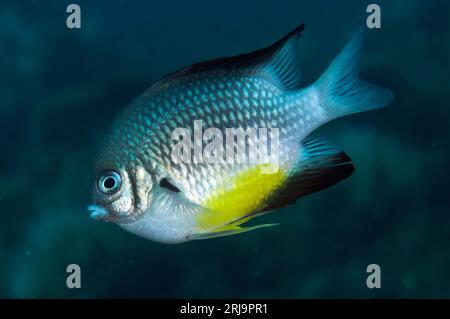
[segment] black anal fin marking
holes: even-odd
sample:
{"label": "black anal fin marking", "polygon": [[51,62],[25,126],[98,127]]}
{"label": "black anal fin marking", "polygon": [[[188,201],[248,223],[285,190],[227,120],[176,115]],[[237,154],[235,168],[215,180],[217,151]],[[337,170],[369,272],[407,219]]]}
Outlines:
{"label": "black anal fin marking", "polygon": [[325,189],[349,177],[354,172],[354,167],[350,158],[346,153],[340,150],[325,140],[320,138],[308,139],[302,144],[300,152],[302,152],[301,157],[294,167],[292,173],[283,186],[274,193],[268,200],[263,208],[256,213],[267,211],[286,206],[293,203],[298,199],[302,197]]}

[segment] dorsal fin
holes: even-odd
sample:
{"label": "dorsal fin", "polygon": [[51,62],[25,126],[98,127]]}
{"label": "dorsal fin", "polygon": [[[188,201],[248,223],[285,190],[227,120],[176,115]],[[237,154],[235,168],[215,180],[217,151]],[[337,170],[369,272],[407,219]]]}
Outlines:
{"label": "dorsal fin", "polygon": [[163,84],[175,79],[179,79],[191,75],[216,70],[235,70],[239,69],[260,71],[264,72],[270,77],[279,82],[284,89],[289,90],[297,88],[300,81],[300,76],[297,63],[297,48],[299,39],[304,28],[304,23],[303,23],[285,36],[268,47],[251,52],[229,57],[223,57],[212,60],[201,62],[171,73],[167,75],[157,82],[153,87],[159,85]]}

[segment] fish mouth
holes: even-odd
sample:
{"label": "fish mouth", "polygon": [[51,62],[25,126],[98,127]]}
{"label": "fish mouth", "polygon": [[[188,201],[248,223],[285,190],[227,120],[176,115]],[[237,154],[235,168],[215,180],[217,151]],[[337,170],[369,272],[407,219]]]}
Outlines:
{"label": "fish mouth", "polygon": [[96,220],[103,220],[103,221],[107,220],[107,218],[109,214],[107,210],[103,207],[98,205],[89,205],[87,208],[87,209],[90,213],[90,217]]}
{"label": "fish mouth", "polygon": [[87,209],[90,213],[90,217],[98,221],[113,222],[120,224],[125,224],[132,223],[141,218],[143,214],[143,212],[139,209],[138,208],[132,216],[122,217],[117,217],[113,215],[115,214],[110,214],[107,209],[99,205],[92,204],[87,207]]}

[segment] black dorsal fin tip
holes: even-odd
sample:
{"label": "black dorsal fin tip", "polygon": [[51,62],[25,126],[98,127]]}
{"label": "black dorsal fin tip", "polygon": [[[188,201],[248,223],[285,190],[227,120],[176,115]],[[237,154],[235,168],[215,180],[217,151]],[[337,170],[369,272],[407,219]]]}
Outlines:
{"label": "black dorsal fin tip", "polygon": [[196,63],[190,67],[188,72],[189,74],[196,73],[213,69],[242,68],[248,68],[269,62],[271,57],[290,39],[294,37],[299,38],[304,30],[305,23],[303,23],[283,37],[267,47],[251,52],[229,57],[222,57],[208,61]]}
{"label": "black dorsal fin tip", "polygon": [[283,42],[287,40],[293,36],[295,35],[296,36],[299,38],[303,32],[305,27],[305,23],[302,23],[286,35],[286,36],[279,40],[281,42]]}
{"label": "black dorsal fin tip", "polygon": [[[272,69],[275,71],[274,75],[285,89],[289,89],[293,88],[298,84],[300,76],[295,69],[295,55],[292,51],[296,48],[296,41],[285,50],[283,49],[291,38],[296,40],[300,37],[305,26],[304,22],[286,35],[270,45],[264,48],[251,52],[229,57],[222,57],[207,61],[196,63],[186,68],[170,73],[152,86],[154,87],[175,79],[179,79],[190,75],[215,70],[226,70],[264,68],[265,66],[272,65]],[[277,54],[279,52],[283,53]]]}

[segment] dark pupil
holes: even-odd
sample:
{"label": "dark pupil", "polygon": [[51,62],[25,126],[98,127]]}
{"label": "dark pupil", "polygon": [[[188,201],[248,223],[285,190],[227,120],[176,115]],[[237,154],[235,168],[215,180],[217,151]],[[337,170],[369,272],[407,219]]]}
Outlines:
{"label": "dark pupil", "polygon": [[108,189],[110,189],[114,187],[115,185],[115,179],[111,177],[108,177],[104,182],[104,187]]}

